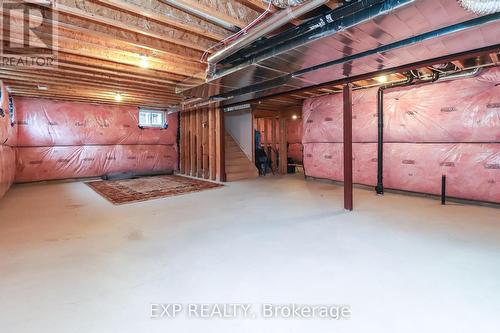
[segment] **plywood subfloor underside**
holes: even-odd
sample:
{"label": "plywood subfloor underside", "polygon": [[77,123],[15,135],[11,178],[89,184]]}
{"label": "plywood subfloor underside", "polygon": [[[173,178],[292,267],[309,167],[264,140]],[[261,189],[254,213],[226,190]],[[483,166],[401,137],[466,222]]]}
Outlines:
{"label": "plywood subfloor underside", "polygon": [[[355,189],[355,212],[349,213],[342,211],[342,187],[330,184],[289,176],[231,183],[217,191],[208,191],[115,207],[82,183],[41,184],[16,186],[0,201],[0,321],[4,332],[340,332],[497,332],[500,322],[500,223],[499,209],[455,204],[443,207],[435,200],[390,194],[380,198],[365,190]],[[352,319],[342,322],[302,320],[150,320],[149,315],[150,303],[197,303],[212,302],[254,303],[256,311],[261,303],[351,304]]]}

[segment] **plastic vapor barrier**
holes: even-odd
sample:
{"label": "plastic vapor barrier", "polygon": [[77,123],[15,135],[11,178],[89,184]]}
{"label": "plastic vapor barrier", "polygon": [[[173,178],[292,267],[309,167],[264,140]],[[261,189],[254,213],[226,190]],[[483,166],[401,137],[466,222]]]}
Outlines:
{"label": "plastic vapor barrier", "polygon": [[[434,194],[440,194],[441,175],[447,175],[447,195],[460,198],[496,202],[500,201],[500,69],[490,69],[478,77],[403,88],[396,90],[387,90],[384,94],[384,187]],[[343,181],[342,93],[305,100],[303,108],[303,124],[304,164],[306,175],[314,177]],[[377,88],[353,91],[353,175],[355,183],[375,185],[377,168]]]}
{"label": "plastic vapor barrier", "polygon": [[167,115],[168,129],[138,127],[138,108],[134,107],[91,104],[19,97],[14,99],[17,112],[17,127],[18,131],[16,152],[17,160],[16,182],[24,182],[99,176],[109,173],[134,171],[143,172],[177,168],[177,148],[176,144],[177,126],[177,114]]}

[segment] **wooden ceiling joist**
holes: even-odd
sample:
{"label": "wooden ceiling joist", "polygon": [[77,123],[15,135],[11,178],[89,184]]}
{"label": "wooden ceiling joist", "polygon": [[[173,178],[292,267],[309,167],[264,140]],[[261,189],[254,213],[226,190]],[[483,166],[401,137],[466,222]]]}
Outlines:
{"label": "wooden ceiling joist", "polygon": [[99,88],[103,90],[108,90],[112,92],[125,91],[135,92],[147,94],[153,93],[156,96],[161,96],[173,98],[177,97],[173,90],[170,91],[151,88],[147,88],[141,85],[130,85],[111,83],[98,83],[80,80],[78,85],[72,84],[75,81],[59,76],[45,77],[38,75],[27,75],[24,73],[14,73],[16,74],[9,73],[4,70],[0,70],[0,78],[5,82],[10,82],[14,85],[26,85],[33,86],[42,85],[56,88],[63,85],[68,86],[73,86],[95,88]]}
{"label": "wooden ceiling joist", "polygon": [[98,3],[117,9],[126,11],[132,14],[153,20],[157,22],[193,33],[217,41],[221,40],[228,36],[228,33],[215,32],[205,28],[197,26],[192,23],[187,23],[177,19],[164,15],[156,13],[146,8],[123,1],[111,0],[92,0]]}
{"label": "wooden ceiling joist", "polygon": [[[58,46],[53,48],[56,51],[90,58],[98,60],[105,60],[113,59],[114,62],[131,66],[138,65],[141,60],[141,55],[139,54],[103,47],[99,47],[95,45],[81,41],[77,44],[72,40],[63,37],[59,37]],[[204,77],[202,64],[184,64],[180,61],[176,62],[171,59],[157,57],[153,58],[148,58],[149,69],[170,73],[180,74],[186,77],[197,77],[201,79]],[[11,40],[22,43],[24,34],[23,32],[11,31]],[[31,44],[35,45],[44,46],[41,42],[37,43],[34,39]]]}
{"label": "wooden ceiling joist", "polygon": [[[219,26],[226,28],[229,24],[241,29],[246,26],[258,16],[258,13],[247,7],[245,8],[242,7],[238,8],[237,2],[232,0],[219,0],[215,2],[211,1],[179,0],[161,0],[164,2],[188,13],[196,16],[204,20],[218,24],[218,22],[224,22],[227,23]],[[215,17],[215,20],[210,19]],[[188,7],[191,10],[187,10]]]}
{"label": "wooden ceiling joist", "polygon": [[201,43],[195,43],[190,41],[168,37],[165,35],[136,27],[116,20],[89,13],[79,9],[63,5],[58,5],[57,10],[58,12],[76,17],[115,28],[160,40],[200,51],[205,51],[208,46]]}
{"label": "wooden ceiling joist", "polygon": [[493,53],[489,54],[489,56],[491,60],[494,64],[498,64],[500,63],[499,61],[499,57],[497,53]]}

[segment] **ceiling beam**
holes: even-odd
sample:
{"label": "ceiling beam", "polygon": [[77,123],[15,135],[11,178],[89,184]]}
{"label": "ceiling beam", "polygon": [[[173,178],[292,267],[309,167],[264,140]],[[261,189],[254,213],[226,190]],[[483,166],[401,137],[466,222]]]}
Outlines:
{"label": "ceiling beam", "polygon": [[451,62],[451,63],[457,67],[457,68],[462,69],[464,68],[464,64],[459,60],[455,60]]}
{"label": "ceiling beam", "polygon": [[44,98],[62,101],[60,100],[84,103],[103,104],[111,104],[118,105],[152,107],[166,108],[172,105],[161,102],[152,101],[149,99],[125,99],[120,102],[115,101],[114,98],[108,97],[103,98],[103,97],[92,96],[82,97],[76,97],[72,94],[66,94],[62,93],[54,94],[47,94],[36,92],[29,91],[25,90],[16,90],[14,89],[11,93],[11,95],[16,96],[36,98]]}
{"label": "ceiling beam", "polygon": [[[58,45],[54,47],[55,51],[96,59],[109,61],[110,60],[114,62],[134,66],[138,66],[142,55],[134,53],[121,51],[104,46],[105,47],[80,41],[78,43],[73,40],[60,36],[58,37]],[[180,61],[168,60],[164,58],[155,57],[153,58],[148,58],[149,68],[154,70],[183,75],[187,77],[191,77],[204,78],[204,67],[201,63],[195,64],[184,64]],[[16,31],[11,30],[11,41],[22,43],[25,39],[24,31]],[[30,42],[32,46],[38,46],[45,47],[43,43],[32,39]],[[22,28],[22,26],[17,27]],[[38,34],[43,35],[43,33]]]}
{"label": "ceiling beam", "polygon": [[175,85],[167,85],[157,82],[147,80],[147,77],[143,77],[134,79],[117,75],[108,75],[87,71],[81,71],[63,68],[62,69],[60,66],[48,69],[46,68],[36,69],[14,68],[8,68],[0,69],[0,72],[10,73],[20,73],[38,75],[48,77],[52,76],[71,79],[78,81],[82,80],[97,83],[104,83],[108,82],[114,84],[132,85],[144,87],[147,89],[157,89],[171,91],[175,92]]}
{"label": "ceiling beam", "polygon": [[497,53],[490,53],[489,56],[492,62],[496,64],[499,64],[500,63],[499,61],[499,57]]}
{"label": "ceiling beam", "polygon": [[226,14],[221,11],[211,7],[202,4],[196,1],[190,0],[160,0],[163,2],[187,13],[198,17],[206,21],[213,23],[222,27],[230,31],[236,32],[239,29],[246,27],[247,23],[239,19]]}
{"label": "ceiling beam", "polygon": [[0,78],[5,82],[11,82],[13,86],[18,85],[27,84],[33,87],[40,85],[51,87],[55,87],[63,85],[69,86],[90,87],[107,91],[126,91],[142,93],[142,92],[146,94],[153,93],[157,96],[161,96],[178,99],[178,97],[173,90],[166,90],[146,88],[142,86],[108,83],[101,83],[85,81],[86,80],[80,80],[76,84],[74,79],[70,79],[56,75],[50,77],[38,75],[28,75],[24,73],[10,73],[4,70],[0,70]]}
{"label": "ceiling beam", "polygon": [[60,4],[55,7],[57,12],[69,15],[97,23],[110,26],[121,30],[130,32],[153,38],[167,42],[179,45],[200,51],[205,51],[207,47],[198,43],[191,42],[180,39],[172,38],[155,32],[151,32],[116,20],[101,16],[86,12],[77,8],[76,8]]}
{"label": "ceiling beam", "polygon": [[93,0],[93,1],[119,10],[126,11],[134,15],[150,19],[163,24],[187,31],[217,41],[221,40],[229,35],[226,33],[217,33],[192,24],[173,19],[166,15],[161,15],[154,12],[141,6],[135,5],[124,1],[110,0]]}

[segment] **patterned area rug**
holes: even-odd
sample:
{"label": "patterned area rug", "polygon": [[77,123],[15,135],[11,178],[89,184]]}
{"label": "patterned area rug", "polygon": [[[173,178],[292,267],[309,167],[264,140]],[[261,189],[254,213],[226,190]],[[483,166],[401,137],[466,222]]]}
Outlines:
{"label": "patterned area rug", "polygon": [[188,193],[192,192],[196,192],[208,189],[217,188],[224,185],[221,184],[195,179],[174,175],[163,175],[165,176],[145,177],[134,179],[86,182],[88,186],[111,202],[116,205],[149,200]]}

